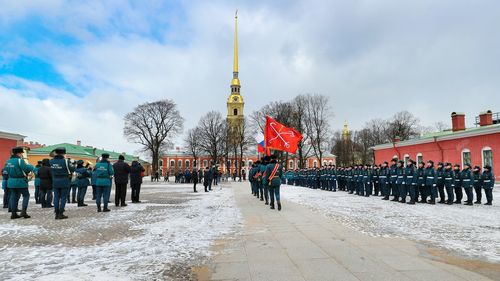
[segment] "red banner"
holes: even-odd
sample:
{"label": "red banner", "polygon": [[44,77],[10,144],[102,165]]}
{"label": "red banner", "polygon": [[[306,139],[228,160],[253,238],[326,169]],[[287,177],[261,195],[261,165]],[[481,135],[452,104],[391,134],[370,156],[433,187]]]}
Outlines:
{"label": "red banner", "polygon": [[298,144],[302,139],[303,137],[299,132],[292,128],[287,127],[279,123],[272,118],[266,115],[266,125],[264,133],[265,141],[266,145],[266,149],[271,149],[289,152],[290,153],[295,154],[297,150]]}

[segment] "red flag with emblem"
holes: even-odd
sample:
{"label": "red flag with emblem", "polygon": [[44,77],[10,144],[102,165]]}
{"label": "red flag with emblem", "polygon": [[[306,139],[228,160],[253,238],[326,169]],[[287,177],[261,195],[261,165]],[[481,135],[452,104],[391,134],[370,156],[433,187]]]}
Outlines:
{"label": "red flag with emblem", "polygon": [[287,127],[279,123],[271,117],[266,116],[266,125],[264,133],[265,141],[266,145],[266,149],[272,149],[276,150],[285,151],[294,154],[296,153],[298,147],[298,143],[302,140],[303,136],[299,132],[292,128]]}

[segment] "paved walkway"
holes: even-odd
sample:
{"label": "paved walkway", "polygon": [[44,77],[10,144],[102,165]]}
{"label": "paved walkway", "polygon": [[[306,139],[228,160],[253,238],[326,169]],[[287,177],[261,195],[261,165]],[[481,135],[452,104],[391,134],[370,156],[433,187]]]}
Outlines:
{"label": "paved walkway", "polygon": [[435,261],[423,256],[417,243],[399,239],[375,238],[367,236],[349,229],[313,212],[306,207],[285,201],[281,212],[271,210],[260,201],[251,196],[248,183],[233,183],[235,198],[243,216],[244,226],[242,235],[228,241],[221,252],[213,261],[211,280],[261,280],[278,281],[309,280],[313,281],[328,280],[385,280],[427,280],[491,280],[483,276],[460,268]]}

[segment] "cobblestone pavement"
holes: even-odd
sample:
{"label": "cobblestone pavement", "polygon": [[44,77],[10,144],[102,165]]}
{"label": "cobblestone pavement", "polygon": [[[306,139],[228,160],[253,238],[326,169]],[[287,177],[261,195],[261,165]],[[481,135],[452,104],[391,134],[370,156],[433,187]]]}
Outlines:
{"label": "cobblestone pavement", "polygon": [[5,209],[0,214],[0,280],[186,280],[195,279],[190,268],[203,265],[211,254],[209,249],[214,240],[231,234],[237,229],[239,222],[239,213],[236,208],[231,188],[217,188],[209,193],[193,193],[190,185],[155,183],[148,182],[143,185],[140,204],[128,203],[128,207],[116,207],[110,202],[111,213],[97,213],[95,204],[88,193],[86,201],[89,207],[76,207],[76,204],[68,204],[66,209],[67,220],[54,220],[53,209],[42,209],[31,200],[28,211],[32,218],[11,220]]}

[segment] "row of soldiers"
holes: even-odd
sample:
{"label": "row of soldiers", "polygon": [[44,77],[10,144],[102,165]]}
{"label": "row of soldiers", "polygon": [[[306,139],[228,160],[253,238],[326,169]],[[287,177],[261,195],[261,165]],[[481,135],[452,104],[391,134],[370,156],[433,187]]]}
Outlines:
{"label": "row of soldiers", "polygon": [[261,160],[255,162],[250,170],[248,175],[251,186],[252,195],[261,201],[265,201],[265,205],[270,205],[270,209],[275,209],[275,201],[279,212],[282,208],[280,197],[280,188],[283,176],[283,166],[279,163],[276,155],[268,156],[262,157]]}
{"label": "row of soldiers", "polygon": [[[466,205],[481,204],[483,190],[486,197],[486,205],[492,205],[495,179],[490,165],[485,165],[482,170],[478,165],[473,167],[469,164],[465,164],[462,170],[458,164],[444,163],[439,162],[436,168],[432,160],[418,163],[410,159],[406,163],[392,158],[390,166],[387,161],[380,165],[357,165],[346,167],[336,167],[332,165],[319,168],[296,170],[289,177],[289,184],[323,190],[336,191],[337,189],[361,196],[379,195],[383,196],[383,200],[389,200],[393,196],[391,200],[409,204],[422,203],[435,204],[438,197],[438,203],[455,204],[461,204],[463,199],[463,192],[467,195]],[[476,201],[474,202],[474,191],[476,195]]]}
{"label": "row of soldiers", "polygon": [[[44,207],[54,207],[55,219],[64,219],[68,218],[64,213],[67,200],[75,176],[78,189],[78,200],[79,206],[87,206],[83,202],[87,187],[91,185],[91,178],[94,177],[96,193],[96,201],[98,212],[109,212],[108,206],[114,172],[113,166],[109,162],[109,154],[105,153],[101,155],[101,159],[95,166],[93,172],[84,166],[84,162],[80,160],[76,162],[76,166],[71,163],[69,159],[65,157],[66,152],[66,148],[57,148],[52,152],[56,155],[51,159],[43,159],[41,167],[35,167],[26,162],[23,158],[24,148],[20,147],[16,147],[12,149],[12,155],[10,159],[6,161],[5,165],[2,171],[2,183],[4,190],[4,208],[7,207],[11,213],[11,219],[24,218],[31,218],[27,213],[30,195],[28,188],[30,181],[36,171],[39,187],[47,187],[42,189],[42,194],[37,196],[38,200],[42,201]],[[18,204],[21,197],[23,197],[22,204],[22,208],[19,215]],[[53,191],[53,206],[51,205],[52,199],[50,196]],[[49,189],[52,190],[48,192],[43,192]],[[101,201],[104,205],[101,209]]]}

